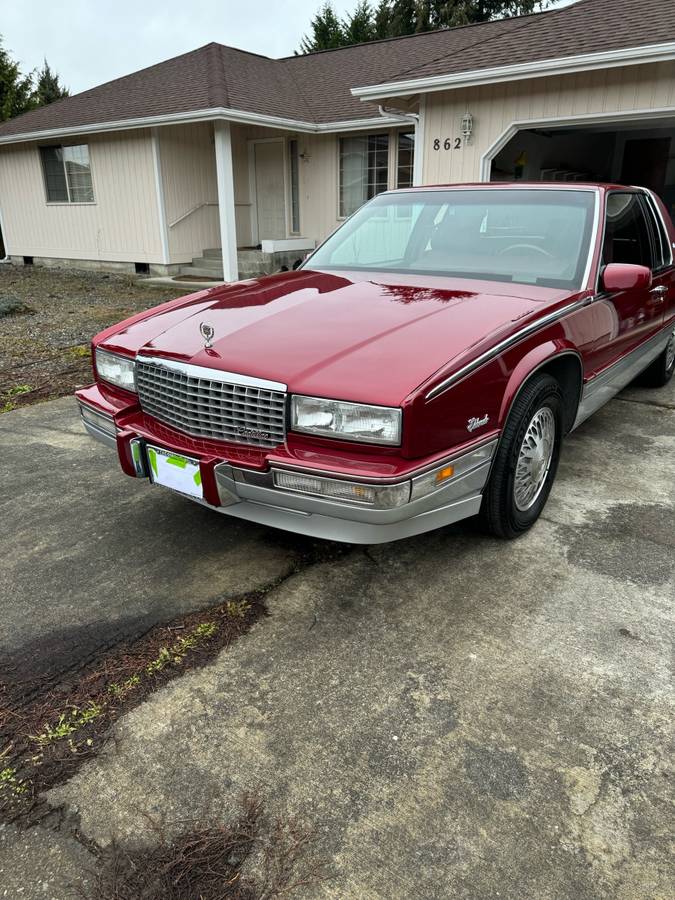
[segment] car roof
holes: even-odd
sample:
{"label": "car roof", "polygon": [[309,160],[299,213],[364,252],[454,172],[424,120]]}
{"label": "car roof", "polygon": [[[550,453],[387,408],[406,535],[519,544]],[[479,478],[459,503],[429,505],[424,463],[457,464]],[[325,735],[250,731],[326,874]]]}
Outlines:
{"label": "car roof", "polygon": [[605,191],[614,190],[645,190],[643,188],[606,182],[550,182],[538,181],[534,182],[519,181],[515,182],[482,182],[450,183],[409,187],[388,191],[383,193],[431,192],[438,190],[460,190],[469,189],[492,190],[565,190]]}

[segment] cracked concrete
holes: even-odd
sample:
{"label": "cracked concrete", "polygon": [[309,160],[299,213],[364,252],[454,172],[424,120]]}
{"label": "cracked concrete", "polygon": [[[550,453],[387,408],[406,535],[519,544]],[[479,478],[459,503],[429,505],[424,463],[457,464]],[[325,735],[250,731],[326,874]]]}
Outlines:
{"label": "cracked concrete", "polygon": [[[506,544],[477,535],[468,524],[390,545],[353,550],[341,559],[314,565],[290,577],[267,597],[271,615],[208,666],[171,683],[121,720],[107,751],[49,797],[78,815],[84,835],[105,845],[114,838],[130,844],[154,840],[145,813],[167,824],[190,816],[201,821],[233,814],[242,790],[259,789],[271,813],[296,813],[317,832],[313,853],[327,861],[329,878],[297,894],[307,898],[570,898],[664,898],[672,896],[672,815],[667,787],[673,735],[671,643],[675,572],[671,523],[675,502],[675,385],[660,392],[627,392],[569,438],[564,451],[559,478],[541,522],[521,540]],[[140,556],[115,554],[116,541],[128,548],[121,524],[143,540],[136,514],[148,529],[157,520],[169,532],[175,515],[194,516],[193,507],[107,473],[104,449],[95,449],[94,474],[101,474],[110,522],[107,578],[121,594],[120,581],[140,585],[139,608],[162,608],[156,572],[143,573]],[[193,519],[190,553],[204,540],[212,547],[211,520],[232,559],[242,558],[242,579],[258,575],[255,554],[284,570],[296,551],[294,540],[212,516]],[[97,529],[104,519],[91,498],[99,486],[73,494],[81,542],[87,532],[95,567]],[[32,897],[31,870],[12,842],[0,847],[0,883],[21,884]],[[186,565],[182,580],[174,572],[169,606],[200,601],[183,595],[200,568]],[[88,473],[79,449],[60,458]],[[84,587],[79,600],[59,609],[82,615]],[[33,629],[37,641],[48,632],[52,619]],[[50,561],[37,556],[32,565],[48,572]],[[39,407],[19,414],[39,422]],[[19,611],[13,627],[21,628],[29,613]],[[225,583],[234,591],[239,576],[229,573]],[[214,562],[198,596],[218,568]]]}

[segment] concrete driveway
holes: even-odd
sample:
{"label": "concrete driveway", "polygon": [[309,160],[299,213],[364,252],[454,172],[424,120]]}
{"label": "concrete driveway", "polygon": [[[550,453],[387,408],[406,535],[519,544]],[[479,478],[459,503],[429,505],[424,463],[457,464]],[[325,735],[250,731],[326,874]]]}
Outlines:
{"label": "concrete driveway", "polygon": [[[119,721],[111,748],[49,797],[79,814],[82,833],[99,843],[153,841],[148,815],[168,824],[185,817],[208,822],[235,814],[242,791],[258,790],[270,814],[297,815],[316,831],[312,853],[326,861],[328,878],[296,893],[307,898],[667,898],[675,876],[669,856],[673,822],[666,781],[673,716],[670,658],[675,577],[675,384],[661,391],[628,390],[575,433],[566,443],[559,478],[541,522],[527,536],[507,545],[481,536],[465,525],[390,545],[350,550],[338,560],[321,561],[315,543],[217,515],[119,474],[111,453],[82,435],[72,401],[58,401],[0,416],[0,519],[3,523],[0,580],[0,656],[24,674],[47,671],[64,678],[101,649],[176,614],[287,578],[266,597],[271,615],[208,666],[176,680]],[[0,829],[0,895],[69,898],[81,879],[84,850],[69,837],[44,827],[25,833]]]}

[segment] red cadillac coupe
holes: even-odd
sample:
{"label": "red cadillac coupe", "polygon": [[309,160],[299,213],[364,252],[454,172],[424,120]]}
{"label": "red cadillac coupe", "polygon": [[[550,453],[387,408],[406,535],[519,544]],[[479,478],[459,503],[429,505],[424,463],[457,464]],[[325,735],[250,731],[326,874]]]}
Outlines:
{"label": "red cadillac coupe", "polygon": [[675,370],[675,231],[661,200],[645,189],[602,184],[514,184],[429,187],[384,193],[363,206],[293,271],[204,290],[148,310],[100,333],[93,342],[95,384],[76,393],[88,433],[115,450],[125,473],[170,489],[225,514],[308,535],[357,543],[387,542],[430,530],[478,514],[492,534],[511,539],[533,526],[548,499],[565,436],[640,373],[653,384],[665,385]]}

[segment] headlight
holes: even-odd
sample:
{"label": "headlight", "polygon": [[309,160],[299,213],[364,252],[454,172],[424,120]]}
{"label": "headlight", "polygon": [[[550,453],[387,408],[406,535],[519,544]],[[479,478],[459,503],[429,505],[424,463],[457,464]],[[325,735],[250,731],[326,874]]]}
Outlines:
{"label": "headlight", "polygon": [[136,391],[135,380],[135,360],[98,349],[95,354],[97,375],[102,379],[112,384],[130,391]]}
{"label": "headlight", "polygon": [[401,429],[402,411],[398,408],[383,407],[294,395],[291,401],[291,422],[293,430],[328,437],[354,441],[393,445],[398,445],[401,441]]}

